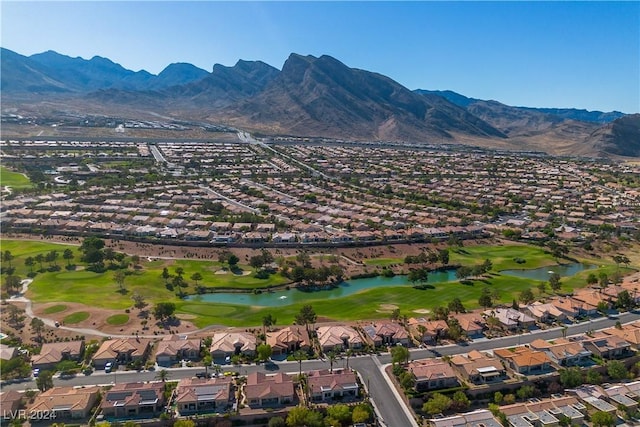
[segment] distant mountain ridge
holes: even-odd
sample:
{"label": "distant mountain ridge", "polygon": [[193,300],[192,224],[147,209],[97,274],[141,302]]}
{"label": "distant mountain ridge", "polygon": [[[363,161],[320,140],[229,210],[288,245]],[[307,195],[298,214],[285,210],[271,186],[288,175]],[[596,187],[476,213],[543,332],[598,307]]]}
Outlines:
{"label": "distant mountain ridge", "polygon": [[386,76],[373,72],[349,67],[333,57],[290,54],[281,71],[263,62],[239,60],[233,67],[216,64],[210,73],[190,64],[172,63],[156,76],[146,71],[130,71],[108,59],[97,56],[90,59],[74,58],[49,51],[27,57],[3,48],[1,52],[1,93],[3,104],[7,101],[42,106],[41,101],[52,101],[71,111],[86,112],[93,109],[102,113],[119,114],[124,110],[133,115],[150,112],[180,119],[193,119],[225,124],[268,135],[312,136],[371,141],[453,142],[517,150],[532,150],[567,155],[638,155],[637,115],[626,116],[619,112],[604,112],[573,109],[514,107],[495,101],[470,98],[452,91],[410,90]]}
{"label": "distant mountain ridge", "polygon": [[[87,92],[110,88],[128,90],[144,90],[161,89],[171,86],[184,84],[204,78],[209,73],[190,64],[171,64],[156,76],[144,70],[136,72],[127,69],[107,58],[96,56],[88,60],[79,57],[74,58],[52,51],[48,51],[27,57],[3,48],[1,52],[2,58],[2,89],[11,92]],[[15,72],[18,68],[22,68],[22,72]],[[4,64],[8,58],[11,64]],[[24,81],[34,83],[24,85]]]}
{"label": "distant mountain ridge", "polygon": [[[563,119],[567,119],[597,123],[608,123],[626,115],[618,111],[607,112],[597,111],[589,111],[584,109],[564,108],[549,108],[519,107],[515,106],[510,108],[515,108],[527,111],[549,114]],[[418,89],[414,91],[421,94],[435,94],[443,97],[455,104],[466,108],[473,104],[480,102],[498,102],[493,101],[470,98],[450,90],[430,90]]]}

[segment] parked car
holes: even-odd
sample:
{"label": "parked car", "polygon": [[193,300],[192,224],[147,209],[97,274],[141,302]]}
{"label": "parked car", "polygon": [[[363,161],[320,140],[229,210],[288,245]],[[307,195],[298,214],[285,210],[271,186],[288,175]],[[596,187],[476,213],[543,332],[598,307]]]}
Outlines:
{"label": "parked car", "polygon": [[40,370],[39,368],[34,368],[36,369],[33,369],[32,373],[34,378],[37,378],[39,376]]}
{"label": "parked car", "polygon": [[211,378],[211,374],[206,372],[198,372],[197,374],[196,372],[196,377],[199,378]]}
{"label": "parked car", "polygon": [[107,362],[104,367],[105,373],[109,373],[111,372],[113,367],[112,362]]}

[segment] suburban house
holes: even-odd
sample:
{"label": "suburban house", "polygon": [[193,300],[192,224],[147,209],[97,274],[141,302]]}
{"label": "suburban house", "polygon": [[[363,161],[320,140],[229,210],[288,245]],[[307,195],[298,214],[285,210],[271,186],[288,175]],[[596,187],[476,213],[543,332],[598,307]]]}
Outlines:
{"label": "suburban house", "polygon": [[16,347],[12,347],[5,344],[0,344],[0,359],[3,360],[10,360],[17,356],[18,356],[19,352],[17,348]]}
{"label": "suburban house", "polygon": [[466,336],[472,339],[482,337],[485,326],[485,320],[479,313],[475,312],[471,312],[467,313],[463,313],[457,314],[453,316],[457,319],[463,331],[465,332]]}
{"label": "suburban house", "polygon": [[397,323],[389,322],[381,322],[363,327],[368,336],[376,347],[380,346],[401,344],[408,347],[409,341],[409,334],[403,326]]}
{"label": "suburban house", "polygon": [[288,404],[293,402],[295,393],[293,381],[288,375],[281,373],[268,376],[260,372],[253,372],[247,376],[247,380],[244,386],[244,395],[248,406],[252,408],[264,407],[282,405]]}
{"label": "suburban house", "polygon": [[592,352],[586,349],[580,341],[572,341],[560,338],[550,342],[538,339],[530,343],[530,348],[545,352],[553,362],[562,367],[582,366],[589,362],[592,354]]}
{"label": "suburban house", "polygon": [[506,415],[510,425],[512,426],[525,427],[531,426],[550,427],[556,427],[560,426],[560,419],[553,414],[550,410],[557,409],[551,405],[542,405],[537,402],[530,402],[523,404],[519,403],[500,407],[500,411]]}
{"label": "suburban house", "polygon": [[22,401],[23,393],[19,392],[15,390],[11,390],[0,392],[0,406],[2,413],[2,419],[11,419],[17,417],[17,412],[22,406]]}
{"label": "suburban house", "polygon": [[84,341],[72,341],[66,342],[47,343],[43,344],[39,355],[33,355],[31,360],[33,368],[38,368],[44,370],[54,368],[58,363],[64,360],[80,360],[84,350]]}
{"label": "suburban house", "polygon": [[447,323],[443,320],[436,320],[432,321],[424,318],[415,318],[411,317],[408,321],[409,328],[414,338],[423,343],[430,344],[435,344],[440,338],[444,338],[446,336],[448,329]]}
{"label": "suburban house", "polygon": [[603,332],[596,332],[593,337],[587,337],[581,340],[585,348],[594,354],[604,359],[617,359],[626,357],[632,355],[631,345],[623,339],[615,335],[609,335]]}
{"label": "suburban house", "polygon": [[144,361],[147,357],[151,347],[151,340],[142,338],[122,338],[118,339],[107,340],[102,343],[94,355],[93,360],[94,366],[98,369],[102,369],[109,361],[113,364],[126,363],[134,362],[139,360]]}
{"label": "suburban house", "polygon": [[201,341],[202,340],[174,334],[165,336],[158,344],[156,354],[156,362],[162,366],[167,366],[177,361],[185,359],[190,360],[197,360],[200,356]]}
{"label": "suburban house", "polygon": [[55,420],[62,419],[78,419],[85,418],[89,416],[100,395],[100,388],[97,386],[87,386],[82,388],[68,387],[54,387],[37,395],[33,403],[27,407],[30,413],[55,414]]}
{"label": "suburban house", "polygon": [[566,313],[559,309],[552,303],[532,302],[534,303],[521,307],[522,311],[535,319],[539,322],[544,322],[544,323],[556,321],[562,321],[567,319]]}
{"label": "suburban house", "polygon": [[465,355],[457,355],[452,357],[450,361],[451,365],[459,374],[463,379],[470,382],[478,385],[483,384],[489,384],[503,381],[508,378],[506,372],[500,360],[481,353],[480,351],[474,350]]}
{"label": "suburban house", "polygon": [[299,350],[308,351],[310,347],[311,343],[308,332],[304,326],[291,326],[272,332],[266,333],[266,343],[271,346],[273,356],[284,355]]}
{"label": "suburban house", "polygon": [[537,351],[527,347],[518,347],[514,349],[498,349],[494,350],[494,355],[503,361],[515,372],[524,375],[538,375],[546,373],[551,369],[551,361],[547,355],[541,351]]}
{"label": "suburban house", "polygon": [[325,326],[317,328],[317,335],[320,346],[323,352],[326,353],[330,351],[341,351],[345,349],[357,349],[362,348],[364,344],[364,340],[356,330],[349,326],[336,325],[332,326]]}
{"label": "suburban house", "polygon": [[101,405],[102,413],[106,418],[142,417],[151,418],[162,412],[166,403],[164,396],[164,383],[160,382],[146,383],[120,383],[116,384],[109,390],[105,392]]}
{"label": "suburban house", "polygon": [[597,312],[598,305],[604,302],[608,310],[612,305],[611,298],[601,291],[600,289],[585,288],[583,289],[578,289],[574,291],[573,298],[577,300],[582,302],[587,307],[595,307]]}
{"label": "suburban house", "polygon": [[429,420],[430,425],[434,427],[493,427],[502,427],[500,423],[488,409],[480,409],[474,411],[441,418],[434,418]]}
{"label": "suburban house", "polygon": [[627,342],[636,350],[640,350],[640,324],[636,323],[623,325],[619,328],[614,327],[606,329],[603,331],[607,334],[616,336],[623,339]]}
{"label": "suburban house", "polygon": [[211,356],[216,360],[222,359],[236,355],[254,356],[256,349],[256,338],[253,334],[245,332],[224,332],[214,334],[212,338],[212,343],[210,348]]}
{"label": "suburban house", "polygon": [[233,395],[231,392],[231,385],[232,379],[227,377],[221,378],[213,378],[209,379],[205,378],[191,378],[181,379],[176,388],[174,401],[177,409],[181,416],[202,412],[223,412],[229,407],[233,399]]}
{"label": "suburban house", "polygon": [[420,359],[422,360],[411,361],[407,366],[407,371],[411,373],[415,379],[415,387],[418,392],[453,387],[458,386],[458,380],[452,367],[444,361],[439,359]]}
{"label": "suburban house", "polygon": [[485,315],[497,318],[502,326],[504,328],[508,330],[516,330],[535,326],[535,319],[528,315],[512,308],[495,308],[484,312]]}
{"label": "suburban house", "polygon": [[554,299],[549,303],[562,312],[569,318],[575,318],[580,315],[580,303],[573,299],[569,297]]}
{"label": "suburban house", "polygon": [[328,401],[337,398],[357,398],[359,387],[355,373],[349,370],[334,370],[332,374],[329,370],[322,370],[308,372],[307,383],[311,401],[315,402]]}

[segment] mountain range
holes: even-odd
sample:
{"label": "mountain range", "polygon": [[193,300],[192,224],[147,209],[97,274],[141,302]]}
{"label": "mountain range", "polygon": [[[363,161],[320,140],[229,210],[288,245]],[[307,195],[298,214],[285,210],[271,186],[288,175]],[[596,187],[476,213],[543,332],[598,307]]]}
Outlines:
{"label": "mountain range", "polygon": [[640,115],[572,109],[536,108],[509,106],[496,101],[475,99],[450,91],[411,90],[381,74],[349,67],[327,54],[319,57],[291,54],[280,70],[260,61],[239,61],[232,67],[215,64],[211,73],[187,63],[172,63],[157,75],[143,71],[131,71],[108,59],[97,56],[90,59],[73,58],[51,51],[27,56],[2,48],[0,86],[3,105],[15,106],[55,101],[56,105],[85,112],[92,109],[100,111],[152,112],[178,119],[194,119],[233,126],[263,134],[393,142],[399,141],[460,143],[508,149],[545,151],[552,154],[596,156],[640,156]]}

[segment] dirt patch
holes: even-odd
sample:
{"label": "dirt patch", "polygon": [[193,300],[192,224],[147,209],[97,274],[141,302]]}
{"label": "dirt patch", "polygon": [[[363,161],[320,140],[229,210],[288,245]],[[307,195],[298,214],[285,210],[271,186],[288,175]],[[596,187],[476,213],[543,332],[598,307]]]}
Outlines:
{"label": "dirt patch", "polygon": [[390,313],[395,310],[399,308],[397,305],[389,304],[381,304],[379,309],[375,311],[382,313]]}
{"label": "dirt patch", "polygon": [[427,309],[417,309],[412,311],[415,313],[422,314],[427,314],[431,313],[431,310]]}

